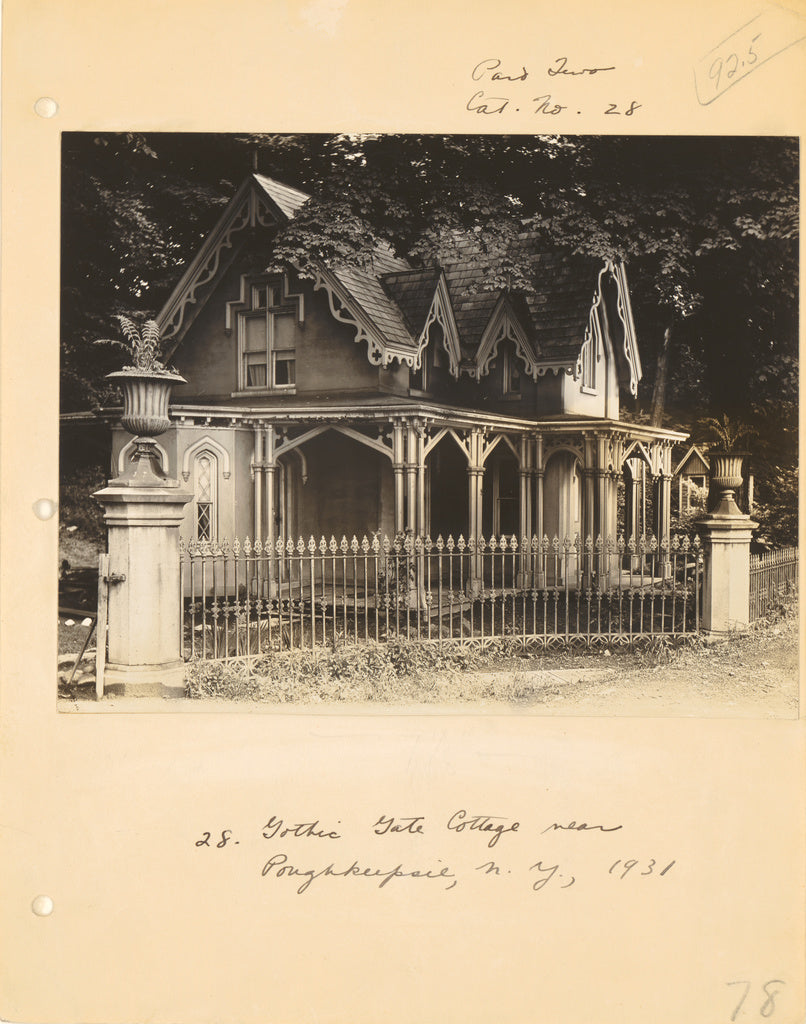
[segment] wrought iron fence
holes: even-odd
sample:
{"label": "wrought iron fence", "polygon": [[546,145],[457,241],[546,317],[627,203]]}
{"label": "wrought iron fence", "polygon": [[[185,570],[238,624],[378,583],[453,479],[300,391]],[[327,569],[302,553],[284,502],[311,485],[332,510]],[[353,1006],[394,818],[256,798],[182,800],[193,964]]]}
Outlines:
{"label": "wrought iron fence", "polygon": [[782,612],[798,593],[798,547],[788,547],[758,555],[751,555],[750,564],[750,621],[754,622]]}
{"label": "wrought iron fence", "polygon": [[193,543],[181,550],[181,584],[184,601],[183,656],[187,659],[249,659],[269,651],[401,638],[430,642],[484,646],[504,637],[523,649],[568,645],[629,644],[642,638],[696,632],[700,626],[702,555],[699,539],[675,536],[659,542],[653,537],[580,539],[495,537],[473,541],[407,536],[287,540],[268,546],[260,541]]}

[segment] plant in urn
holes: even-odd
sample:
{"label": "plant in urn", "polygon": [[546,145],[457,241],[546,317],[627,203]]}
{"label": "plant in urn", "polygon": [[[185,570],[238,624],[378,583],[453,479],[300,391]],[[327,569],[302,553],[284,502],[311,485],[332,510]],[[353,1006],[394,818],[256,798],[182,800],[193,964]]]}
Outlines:
{"label": "plant in urn", "polygon": [[711,466],[711,479],[721,493],[719,502],[713,512],[717,515],[742,515],[735,499],[735,492],[743,485],[742,465],[747,452],[737,448],[740,441],[750,439],[754,431],[746,425],[730,421],[728,416],[723,414],[722,419],[708,418],[702,421],[702,425],[707,428],[715,441],[715,446],[710,450]]}
{"label": "plant in urn", "polygon": [[112,344],[127,351],[132,358],[132,362],[121,369],[106,375],[107,379],[120,386],[123,393],[124,407],[121,422],[125,429],[135,436],[134,453],[124,473],[115,480],[116,484],[135,486],[164,486],[170,481],[161,466],[155,438],[166,431],[170,424],[168,407],[171,390],[174,385],[186,383],[185,377],[166,367],[161,358],[161,343],[159,327],[154,320],[147,320],[140,331],[132,320],[122,315],[117,315],[125,339],[100,339],[99,344]]}

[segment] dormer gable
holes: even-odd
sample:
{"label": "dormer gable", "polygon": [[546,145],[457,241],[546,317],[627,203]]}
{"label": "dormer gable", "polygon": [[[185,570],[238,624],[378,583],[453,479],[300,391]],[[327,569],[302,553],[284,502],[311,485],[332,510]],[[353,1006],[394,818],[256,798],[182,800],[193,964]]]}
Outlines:
{"label": "dormer gable", "polygon": [[441,338],[439,342],[447,355],[449,373],[457,379],[462,358],[458,330],[445,274],[439,267],[384,275],[382,281],[384,288],[402,312],[405,320],[415,339],[416,349],[413,370],[421,369],[425,351],[433,337],[432,328],[435,323],[441,328]]}
{"label": "dormer gable", "polygon": [[582,364],[580,368],[584,385],[585,371],[585,359],[591,360],[595,337],[601,347],[607,347],[612,350],[619,386],[626,388],[634,398],[637,394],[637,388],[642,376],[642,371],[631,307],[625,267],[623,263],[608,260],[599,274],[598,283],[591,310],[591,316],[585,343],[589,347],[586,354],[584,345],[580,357]]}
{"label": "dormer gable", "polygon": [[506,293],[502,293],[482,334],[475,356],[474,365],[468,368],[468,372],[478,380],[487,375],[502,342],[506,339],[513,343],[516,357],[522,364],[527,374],[536,380],[538,373],[538,359],[533,345],[521,320],[517,314],[510,296]]}

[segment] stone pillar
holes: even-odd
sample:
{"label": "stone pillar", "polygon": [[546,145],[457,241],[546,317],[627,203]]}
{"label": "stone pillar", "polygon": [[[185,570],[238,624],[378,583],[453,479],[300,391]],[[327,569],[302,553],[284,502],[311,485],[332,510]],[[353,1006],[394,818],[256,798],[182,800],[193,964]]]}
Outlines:
{"label": "stone pillar", "polygon": [[177,480],[167,478],[152,465],[157,453],[149,454],[147,443],[138,445],[133,462],[125,475],[117,478],[93,496],[104,508],[109,544],[108,653],[104,683],[104,693],[131,696],[184,696],[184,664],[180,656],[180,631],[182,627],[182,596],[180,592],[179,527],[191,494],[182,490]]}
{"label": "stone pillar", "polygon": [[716,512],[697,522],[704,536],[705,570],[702,620],[705,631],[717,633],[746,629],[749,624],[749,593],[750,543],[752,532],[758,524],[747,515]]}

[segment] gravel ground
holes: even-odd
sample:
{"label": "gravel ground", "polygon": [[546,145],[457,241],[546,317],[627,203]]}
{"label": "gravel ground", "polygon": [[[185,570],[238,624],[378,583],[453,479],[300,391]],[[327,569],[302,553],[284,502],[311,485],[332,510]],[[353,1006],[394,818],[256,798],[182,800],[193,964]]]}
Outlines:
{"label": "gravel ground", "polygon": [[615,656],[611,659],[601,658],[598,666],[590,671],[590,658],[585,659],[585,669],[571,675],[569,681],[549,688],[534,699],[543,713],[552,714],[640,716],[649,717],[705,717],[796,718],[798,714],[799,653],[797,620],[794,616],[770,627],[709,644],[699,649],[686,649],[673,653],[669,661],[652,664],[650,657],[643,661],[636,657]]}

